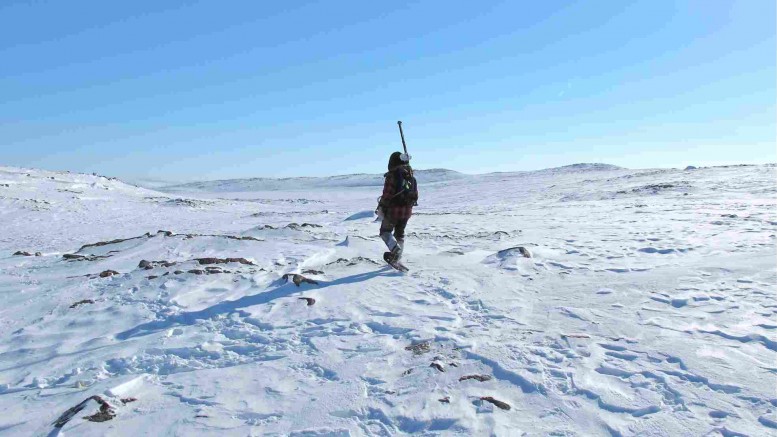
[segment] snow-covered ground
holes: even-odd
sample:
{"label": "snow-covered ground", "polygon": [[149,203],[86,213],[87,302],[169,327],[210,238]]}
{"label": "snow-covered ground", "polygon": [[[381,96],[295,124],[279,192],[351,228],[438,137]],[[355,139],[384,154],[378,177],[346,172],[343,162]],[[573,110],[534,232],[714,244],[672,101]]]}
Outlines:
{"label": "snow-covered ground", "polygon": [[[404,433],[478,435],[765,435],[777,433],[777,240],[775,166],[745,166],[688,170],[628,170],[602,166],[575,166],[547,171],[467,176],[443,172],[421,185],[421,201],[408,227],[406,262],[411,271],[403,275],[383,265],[381,243],[371,213],[380,189],[351,175],[344,183],[289,180],[264,192],[246,191],[251,183],[200,185],[196,194],[152,191],[97,176],[0,167],[0,435],[396,435]],[[57,428],[53,422],[90,397],[68,422]],[[318,283],[294,283],[288,273],[299,273]]]}

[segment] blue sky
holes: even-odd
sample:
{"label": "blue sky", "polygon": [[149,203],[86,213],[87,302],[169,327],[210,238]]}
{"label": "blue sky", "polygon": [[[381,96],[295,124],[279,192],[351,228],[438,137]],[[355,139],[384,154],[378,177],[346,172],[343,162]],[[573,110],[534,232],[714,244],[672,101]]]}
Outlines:
{"label": "blue sky", "polygon": [[98,173],[116,176],[184,180],[261,176],[324,175],[383,171],[389,154],[401,147],[395,121],[402,119],[415,168],[449,168],[469,173],[536,169],[581,162],[604,162],[635,168],[777,161],[775,1],[762,0],[475,2],[456,1],[376,2],[353,1],[283,2],[51,1],[5,2],[0,7],[0,164]]}

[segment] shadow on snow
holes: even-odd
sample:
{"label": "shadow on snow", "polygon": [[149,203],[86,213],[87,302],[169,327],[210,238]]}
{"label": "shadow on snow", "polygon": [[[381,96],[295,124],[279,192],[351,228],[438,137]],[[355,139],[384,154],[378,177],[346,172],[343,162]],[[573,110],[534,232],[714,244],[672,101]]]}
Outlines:
{"label": "shadow on snow", "polygon": [[375,271],[351,275],[328,282],[320,282],[318,286],[299,288],[289,282],[269,291],[245,296],[233,301],[224,301],[201,310],[197,311],[186,312],[171,316],[166,319],[144,323],[128,330],[119,333],[115,336],[119,341],[152,334],[159,331],[170,328],[175,325],[193,325],[199,320],[209,319],[217,315],[233,313],[243,308],[267,303],[277,299],[288,297],[305,289],[322,289],[334,286],[362,282],[380,276],[396,276],[401,275],[389,267],[383,267]]}

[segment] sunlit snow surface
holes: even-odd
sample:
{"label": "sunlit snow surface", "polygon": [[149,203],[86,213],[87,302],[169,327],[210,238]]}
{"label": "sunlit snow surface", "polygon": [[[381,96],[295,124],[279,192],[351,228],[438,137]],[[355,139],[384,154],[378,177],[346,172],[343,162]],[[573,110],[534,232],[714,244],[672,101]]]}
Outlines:
{"label": "sunlit snow surface", "polygon": [[[542,172],[445,177],[421,185],[421,201],[408,227],[406,262],[411,271],[406,276],[384,266],[378,228],[371,215],[380,188],[348,178],[346,187],[327,179],[293,192],[293,181],[271,191],[251,192],[219,184],[218,193],[160,193],[95,176],[0,167],[0,435],[398,435],[403,433],[478,435],[766,435],[777,431],[777,332],[775,168],[771,166],[642,171],[580,166]],[[100,424],[82,419],[98,410],[92,403],[59,430],[51,424],[64,412],[94,394],[113,405],[116,417]],[[252,263],[199,264],[196,258],[244,258]],[[319,284],[285,282],[283,273],[302,273]],[[175,262],[146,269],[138,267],[141,260]],[[512,407],[505,411],[480,397],[491,397]],[[103,278],[97,275],[109,269],[120,274]],[[18,250],[42,256],[12,256]],[[82,259],[66,260],[64,254],[84,255]],[[104,245],[83,245],[140,237]],[[532,258],[512,249],[526,247]],[[460,377],[482,374],[484,381]],[[299,297],[315,298],[312,307]]]}

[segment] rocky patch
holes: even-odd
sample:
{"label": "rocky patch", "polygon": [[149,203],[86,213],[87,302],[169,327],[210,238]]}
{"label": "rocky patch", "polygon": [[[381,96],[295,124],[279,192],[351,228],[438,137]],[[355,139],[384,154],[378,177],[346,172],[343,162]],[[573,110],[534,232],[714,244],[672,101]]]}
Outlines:
{"label": "rocky patch", "polygon": [[73,309],[76,308],[81,305],[90,304],[94,304],[95,302],[94,300],[90,299],[85,299],[71,304],[69,308]]}
{"label": "rocky patch", "polygon": [[485,397],[481,397],[480,400],[482,401],[486,401],[490,403],[503,410],[510,410],[511,406],[505,402],[501,401],[489,396]]}
{"label": "rocky patch", "polygon": [[107,255],[103,256],[91,255],[85,256],[87,255],[71,254],[64,254],[63,257],[64,260],[73,261],[94,261],[110,257]]}
{"label": "rocky patch", "polygon": [[81,411],[93,400],[99,405],[99,411],[92,415],[84,417],[84,419],[93,422],[102,422],[110,420],[115,417],[115,411],[111,405],[100,396],[95,395],[86,399],[75,406],[65,411],[53,424],[57,428],[61,428],[66,424],[77,414]]}
{"label": "rocky patch", "polygon": [[506,249],[497,252],[497,255],[502,256],[508,255],[516,252],[525,258],[532,258],[532,254],[526,247],[520,246],[510,248]]}
{"label": "rocky patch", "polygon": [[201,265],[221,264],[232,263],[239,263],[245,265],[255,265],[254,263],[244,258],[212,258],[202,258],[194,259]]}
{"label": "rocky patch", "polygon": [[440,364],[436,362],[431,363],[430,366],[428,366],[434,368],[440,372],[445,372],[444,367]]}
{"label": "rocky patch", "polygon": [[380,265],[384,264],[371,259],[359,256],[350,259],[340,258],[337,260],[326,264],[327,266],[336,265],[340,265],[344,264],[347,266],[353,266],[357,265],[361,263],[367,263],[375,265]]}
{"label": "rocky patch", "polygon": [[264,241],[255,237],[247,236],[220,235],[212,234],[186,234],[183,239],[190,239],[198,237],[207,237],[224,238],[233,240],[246,241]]}
{"label": "rocky patch", "polygon": [[422,342],[418,343],[405,347],[405,350],[411,351],[414,355],[421,355],[427,353],[431,351],[431,342],[427,341]]}
{"label": "rocky patch", "polygon": [[[108,245],[120,243],[133,240],[152,237],[152,234],[148,233],[140,236],[122,239],[116,239],[107,241],[103,241],[95,243],[86,244],[80,247],[77,252],[79,252],[85,249],[92,247],[100,247]],[[164,232],[163,230],[159,232]]]}
{"label": "rocky patch", "polygon": [[480,375],[474,374],[476,375],[469,375],[463,376],[459,378],[459,381],[466,381],[472,379],[482,382],[488,381],[492,379],[492,377],[488,375]]}
{"label": "rocky patch", "polygon": [[33,254],[29,252],[23,251],[18,251],[14,253],[13,256],[34,256],[39,257],[37,256],[42,256],[42,253],[40,252],[36,252]]}
{"label": "rocky patch", "polygon": [[292,282],[298,287],[303,283],[307,283],[312,284],[317,286],[318,282],[305,277],[299,274],[284,274],[281,278],[288,282],[290,278]]}
{"label": "rocky patch", "polygon": [[138,268],[149,270],[154,268],[158,266],[163,267],[168,267],[172,266],[176,264],[175,262],[167,261],[153,261],[141,260],[138,265]]}
{"label": "rocky patch", "polygon": [[303,300],[306,301],[307,306],[311,306],[315,304],[316,300],[314,298],[306,297],[300,297],[299,300]]}

